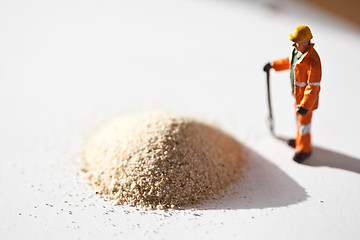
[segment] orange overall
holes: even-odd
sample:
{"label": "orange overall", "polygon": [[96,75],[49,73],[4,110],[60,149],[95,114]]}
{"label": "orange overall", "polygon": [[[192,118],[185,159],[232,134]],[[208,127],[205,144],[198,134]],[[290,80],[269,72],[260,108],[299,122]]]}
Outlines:
{"label": "orange overall", "polygon": [[[296,112],[297,120],[297,136],[295,140],[296,144],[296,151],[299,152],[311,153],[312,151],[310,131],[312,111],[318,108],[321,76],[321,64],[319,56],[313,47],[314,43],[311,43],[307,49],[296,63],[294,75],[294,94],[296,102],[296,106],[301,106],[309,111],[303,116],[297,113]],[[269,64],[277,71],[280,71],[290,69],[290,57],[273,61]]]}

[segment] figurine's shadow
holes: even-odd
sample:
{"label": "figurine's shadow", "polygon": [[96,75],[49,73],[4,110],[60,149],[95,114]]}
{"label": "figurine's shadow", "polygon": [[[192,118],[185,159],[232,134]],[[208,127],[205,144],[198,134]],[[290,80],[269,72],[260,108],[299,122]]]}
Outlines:
{"label": "figurine's shadow", "polygon": [[[343,154],[326,149],[318,147],[313,147],[313,154],[306,160],[302,163],[301,164],[309,166],[318,167],[327,167],[341,169],[353,172],[360,174],[360,159],[357,159]],[[275,136],[277,139],[286,142],[286,139],[282,137],[276,136]]]}
{"label": "figurine's shadow", "polygon": [[243,166],[241,175],[238,181],[232,185],[223,198],[216,200],[209,201],[202,205],[201,208],[212,209],[258,209],[280,207],[299,203],[306,200],[308,196],[305,189],[284,172],[275,165],[264,158],[252,150],[244,147],[246,151],[246,160]]}
{"label": "figurine's shadow", "polygon": [[[233,184],[223,198],[209,201],[198,207],[209,209],[228,209],[232,210],[241,209],[257,209],[281,207],[296,204],[307,200],[308,196],[305,189],[288,175],[275,165],[249,148],[244,147],[246,152],[246,159],[241,176],[237,182]],[[327,167],[345,170],[360,174],[360,159],[353,158],[340,153],[318,147],[314,147],[313,152],[309,159],[301,164],[314,167]],[[286,139],[278,136],[274,136],[279,140],[286,142]]]}
{"label": "figurine's shadow", "polygon": [[360,174],[360,159],[358,159],[339,153],[329,150],[318,147],[314,147],[312,156],[307,160],[302,163],[302,164],[310,166],[319,167],[325,166],[327,167],[341,169],[353,172]]}

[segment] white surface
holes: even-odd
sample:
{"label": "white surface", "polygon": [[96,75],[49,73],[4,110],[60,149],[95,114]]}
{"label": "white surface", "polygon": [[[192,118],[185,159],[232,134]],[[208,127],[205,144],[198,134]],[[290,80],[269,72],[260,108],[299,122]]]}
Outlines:
{"label": "white surface", "polygon": [[[0,192],[0,239],[199,239],[358,239],[360,219],[360,167],[358,91],[360,87],[358,57],[360,53],[360,34],[358,29],[306,7],[283,1],[182,1],[172,0],[144,1],[1,1],[0,6]],[[130,112],[153,109],[167,110],[191,114],[215,121],[249,148],[249,163],[243,179],[232,187],[237,193],[229,195],[220,201],[210,202],[194,210],[145,212],[124,206],[115,206],[93,194],[91,189],[83,183],[76,156],[81,150],[83,140],[95,126],[107,119]],[[282,142],[271,137],[266,124],[267,109],[265,77],[262,66],[271,59],[287,56],[292,48],[287,36],[296,25],[309,25],[313,31],[315,46],[323,62],[323,76],[320,106],[313,118],[313,140],[316,147],[313,156],[304,166],[291,161],[293,151]],[[287,73],[271,73],[272,92],[276,133],[290,138],[295,130],[293,105]]]}

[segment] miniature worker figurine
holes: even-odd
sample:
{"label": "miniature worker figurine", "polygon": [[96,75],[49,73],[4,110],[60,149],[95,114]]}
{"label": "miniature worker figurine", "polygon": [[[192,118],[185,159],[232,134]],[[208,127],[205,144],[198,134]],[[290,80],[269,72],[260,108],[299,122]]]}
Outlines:
{"label": "miniature worker figurine", "polygon": [[280,71],[290,69],[290,77],[292,89],[292,94],[294,95],[296,104],[297,128],[297,135],[295,139],[288,140],[288,145],[292,147],[296,150],[293,160],[297,162],[302,162],[310,156],[312,152],[311,137],[310,132],[312,113],[318,106],[320,88],[321,74],[321,63],[318,54],[314,48],[314,44],[310,41],[313,36],[308,26],[298,26],[289,36],[290,40],[294,42],[294,48],[290,57],[272,61],[264,66],[264,71],[269,71],[272,67],[276,71]]}

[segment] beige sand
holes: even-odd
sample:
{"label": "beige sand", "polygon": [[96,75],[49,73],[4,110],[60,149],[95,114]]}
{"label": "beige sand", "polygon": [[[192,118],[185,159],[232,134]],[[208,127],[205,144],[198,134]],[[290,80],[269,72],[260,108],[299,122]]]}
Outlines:
{"label": "beige sand", "polygon": [[83,154],[83,161],[85,165],[85,170],[90,183],[99,194],[114,200],[118,204],[124,204],[146,208],[180,208],[192,205],[213,197],[224,189],[238,177],[242,162],[242,148],[238,142],[218,129],[195,120],[188,118],[166,113],[149,113],[147,114],[140,114],[114,120],[99,127],[86,142]]}

